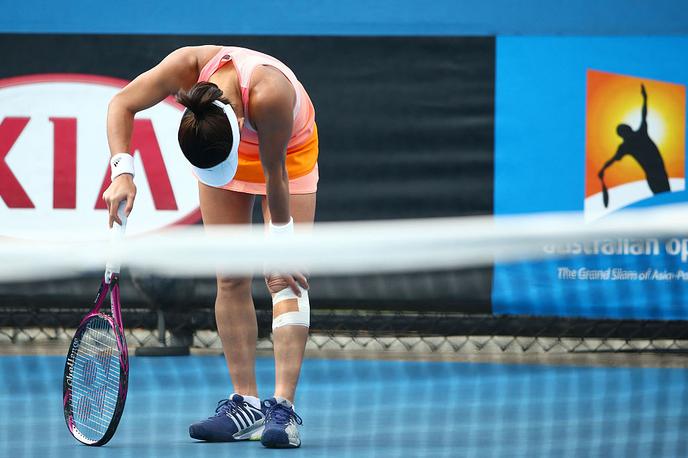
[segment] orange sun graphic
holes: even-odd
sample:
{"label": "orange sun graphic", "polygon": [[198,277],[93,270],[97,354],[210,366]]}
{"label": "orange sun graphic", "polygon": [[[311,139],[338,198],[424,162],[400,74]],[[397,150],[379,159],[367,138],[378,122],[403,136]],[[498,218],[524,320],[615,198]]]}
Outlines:
{"label": "orange sun graphic", "polygon": [[[585,194],[586,198],[602,192],[602,183],[598,174],[608,160],[613,157],[624,140],[617,133],[617,126],[624,123],[637,132],[641,125],[643,102],[641,91],[641,84],[645,86],[647,94],[647,133],[658,149],[663,161],[669,179],[685,179],[685,86],[683,85],[592,70],[588,70],[587,75],[586,163],[586,179]],[[604,180],[606,187],[610,189],[624,184],[645,180],[646,176],[644,170],[630,153],[614,163],[604,171]]]}

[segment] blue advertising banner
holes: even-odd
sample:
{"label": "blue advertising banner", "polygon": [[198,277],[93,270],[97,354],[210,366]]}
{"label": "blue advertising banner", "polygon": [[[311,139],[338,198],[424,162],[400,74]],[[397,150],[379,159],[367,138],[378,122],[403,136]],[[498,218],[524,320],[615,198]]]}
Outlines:
{"label": "blue advertising banner", "polygon": [[[496,215],[538,212],[579,211],[587,225],[623,209],[688,201],[685,185],[686,89],[688,82],[688,64],[681,56],[688,54],[688,37],[497,37],[495,113],[495,180],[494,209]],[[549,261],[516,265],[496,264],[493,283],[493,311],[498,314],[515,314],[621,318],[688,319],[688,306],[680,301],[688,286],[688,244],[684,239],[654,240],[612,239],[542,248],[554,256]],[[575,255],[565,261],[555,259],[555,254]],[[521,284],[514,284],[514,278],[523,279]]]}
{"label": "blue advertising banner", "polygon": [[372,2],[365,0],[264,0],[259,2],[244,0],[200,0],[192,3],[180,0],[170,0],[163,2],[143,2],[135,0],[81,0],[61,1],[25,0],[21,2],[3,2],[0,18],[0,33],[134,34],[255,35],[366,36],[490,36],[506,34],[589,34],[622,35],[684,34],[688,32],[688,10],[681,1],[673,0],[604,0],[551,1],[543,0],[436,0],[430,3],[413,0],[379,0]]}

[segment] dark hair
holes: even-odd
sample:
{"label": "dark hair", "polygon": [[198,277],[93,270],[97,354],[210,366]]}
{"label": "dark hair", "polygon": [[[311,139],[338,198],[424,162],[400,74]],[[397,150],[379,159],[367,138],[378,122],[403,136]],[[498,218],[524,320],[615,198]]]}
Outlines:
{"label": "dark hair", "polygon": [[214,83],[206,82],[199,82],[187,91],[181,91],[176,95],[176,100],[187,108],[184,113],[181,120],[178,133],[178,140],[181,150],[189,161],[195,166],[201,168],[213,167],[226,159],[233,143],[233,137],[230,123],[222,109],[212,103],[216,99],[228,105],[228,100],[223,97],[223,93]]}

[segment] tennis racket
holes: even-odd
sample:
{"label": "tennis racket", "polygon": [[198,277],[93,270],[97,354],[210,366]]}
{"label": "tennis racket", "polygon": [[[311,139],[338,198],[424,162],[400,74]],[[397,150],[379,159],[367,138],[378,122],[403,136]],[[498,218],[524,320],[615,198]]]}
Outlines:
{"label": "tennis racket", "polygon": [[[118,211],[122,226],[115,222],[111,231],[111,248],[106,267],[105,274],[95,299],[93,308],[82,320],[72,340],[67,356],[64,373],[63,386],[64,415],[68,429],[76,440],[87,445],[98,446],[106,444],[114,435],[123,411],[126,399],[128,380],[128,353],[122,323],[120,302],[119,279],[120,266],[117,257],[117,243],[123,236],[126,225],[123,202]],[[109,292],[110,296],[111,315],[104,313],[101,308]]]}
{"label": "tennis racket", "polygon": [[609,203],[609,195],[607,187],[603,177],[600,177],[602,187],[603,199],[603,203],[605,208],[607,208]]}

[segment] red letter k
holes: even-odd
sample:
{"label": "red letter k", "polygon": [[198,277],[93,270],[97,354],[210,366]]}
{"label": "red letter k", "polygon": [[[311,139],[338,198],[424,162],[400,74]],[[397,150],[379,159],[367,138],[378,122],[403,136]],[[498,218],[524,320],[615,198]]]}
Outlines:
{"label": "red letter k", "polygon": [[14,118],[10,117],[4,119],[0,127],[0,196],[9,208],[34,208],[34,205],[25,191],[6,163],[5,158],[28,123],[31,118]]}

